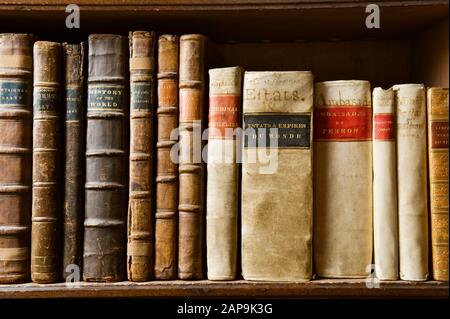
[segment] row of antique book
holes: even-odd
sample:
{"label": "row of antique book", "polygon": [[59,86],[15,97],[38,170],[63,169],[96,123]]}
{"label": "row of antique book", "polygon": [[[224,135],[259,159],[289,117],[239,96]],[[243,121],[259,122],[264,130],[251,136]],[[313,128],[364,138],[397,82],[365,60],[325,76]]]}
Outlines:
{"label": "row of antique book", "polygon": [[[288,281],[311,280],[314,276],[337,278],[361,278],[369,276],[374,268],[376,276],[384,280],[448,280],[448,89],[424,87],[420,84],[401,84],[386,90],[375,88],[372,93],[368,80],[348,80],[314,83],[312,71],[244,71],[240,66],[210,69],[208,86],[205,65],[205,36],[195,34],[179,36],[140,31],[130,33],[129,38],[119,35],[97,34],[89,36],[87,45],[36,41],[28,34],[0,34],[0,283],[36,282],[49,283],[66,279],[78,269],[85,281],[111,282],[124,280],[187,279],[234,280],[240,268],[245,280]],[[209,104],[204,102],[209,88]]]}

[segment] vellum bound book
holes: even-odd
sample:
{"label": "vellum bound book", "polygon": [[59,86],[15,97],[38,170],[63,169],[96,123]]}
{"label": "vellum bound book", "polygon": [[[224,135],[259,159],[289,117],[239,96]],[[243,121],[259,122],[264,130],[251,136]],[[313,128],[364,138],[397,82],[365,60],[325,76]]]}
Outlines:
{"label": "vellum bound book", "polygon": [[395,131],[395,97],[393,89],[384,90],[380,88],[375,88],[373,92],[373,201],[374,243],[374,255],[375,273],[377,277],[382,280],[394,280],[398,279],[398,225],[397,202],[397,177]]}
{"label": "vellum bound book", "polygon": [[370,84],[366,81],[330,81],[317,83],[315,87],[314,151],[315,161],[314,173],[315,183],[315,197],[314,250],[316,273],[319,277],[342,278],[358,278],[365,277],[371,272],[372,252],[372,113]]}
{"label": "vellum bound book", "polygon": [[448,281],[449,262],[449,243],[448,239],[449,231],[448,224],[449,212],[449,146],[448,142],[449,130],[449,108],[448,99],[449,93],[448,88],[442,88],[434,87],[427,90],[428,107],[428,144],[429,166],[430,204],[431,240],[433,273],[433,280]]}
{"label": "vellum bound book", "polygon": [[286,281],[303,281],[310,280],[312,276],[312,221],[313,209],[312,152],[313,76],[311,72],[293,71],[289,72],[245,72],[243,96],[243,120],[245,132],[244,139],[242,173],[242,276],[247,280]]}
{"label": "vellum bound book", "polygon": [[396,94],[397,116],[397,160],[398,194],[399,238],[399,259],[400,279],[405,280],[423,281],[428,278],[428,230],[427,177],[427,139],[425,90],[423,84],[402,84],[393,87]]}
{"label": "vellum bound book", "polygon": [[237,159],[237,143],[234,129],[240,127],[242,84],[243,69],[239,67],[209,69],[210,81],[209,104],[208,160],[207,171],[208,176],[207,185],[207,215],[206,219],[207,231],[207,267],[209,280],[233,280],[236,275],[237,251],[237,232],[239,176],[239,165]]}

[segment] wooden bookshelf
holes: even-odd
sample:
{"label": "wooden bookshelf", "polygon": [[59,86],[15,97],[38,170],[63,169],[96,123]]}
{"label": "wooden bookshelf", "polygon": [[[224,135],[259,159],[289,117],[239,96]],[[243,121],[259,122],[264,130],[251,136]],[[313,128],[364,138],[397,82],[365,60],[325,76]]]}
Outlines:
{"label": "wooden bookshelf", "polygon": [[448,283],[431,281],[425,282],[409,282],[403,281],[381,282],[379,288],[367,288],[365,281],[353,279],[345,280],[327,280],[323,279],[302,283],[264,282],[252,282],[240,280],[227,282],[199,281],[157,281],[142,283],[121,282],[115,283],[80,283],[79,287],[67,287],[65,283],[49,284],[41,285],[32,283],[17,285],[0,285],[0,298],[85,298],[89,297],[104,298],[171,297],[220,298],[218,297],[238,298],[354,298],[448,298],[449,288]]}
{"label": "wooden bookshelf", "polygon": [[[0,32],[32,32],[41,38],[62,41],[74,41],[85,40],[88,34],[101,32],[126,34],[131,30],[153,30],[159,33],[203,33],[213,42],[218,63],[212,67],[239,65],[248,70],[312,70],[316,80],[357,79],[369,80],[373,86],[388,87],[396,83],[421,82],[428,86],[448,86],[449,72],[449,47],[448,43],[449,17],[449,0],[376,0],[381,9],[381,29],[367,29],[364,22],[367,15],[364,8],[373,1],[353,0],[118,0],[1,0],[0,5]],[[247,297],[356,298],[449,298],[449,283],[433,282],[408,282],[404,281],[382,282],[380,288],[367,288],[364,280],[320,280],[303,283],[286,283],[250,282],[239,280],[228,282],[194,281],[158,281],[143,283],[118,282],[113,284],[99,283],[81,283],[79,288],[69,288],[63,283],[43,285],[29,283],[18,285],[0,285],[0,298],[160,297]],[[66,29],[64,22],[66,17],[65,6],[75,2],[81,7],[81,29]]]}

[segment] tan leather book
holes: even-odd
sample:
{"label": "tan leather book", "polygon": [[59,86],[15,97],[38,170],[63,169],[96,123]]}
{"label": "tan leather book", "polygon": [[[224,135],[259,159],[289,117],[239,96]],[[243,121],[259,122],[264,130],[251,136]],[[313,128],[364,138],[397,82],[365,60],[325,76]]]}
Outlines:
{"label": "tan leather book", "polygon": [[396,95],[397,115],[397,169],[398,191],[399,237],[399,259],[400,279],[405,280],[423,281],[428,278],[428,239],[427,168],[427,139],[425,90],[423,84],[403,84],[393,86]]}
{"label": "tan leather book", "polygon": [[237,156],[241,146],[236,141],[235,129],[240,127],[242,109],[241,102],[243,69],[239,67],[209,69],[209,110],[207,184],[206,232],[207,238],[207,276],[209,280],[232,280],[236,277],[237,254],[237,232],[239,192],[239,165]]}
{"label": "tan leather book", "polygon": [[155,48],[156,36],[154,32],[138,31],[129,33],[130,47],[130,144],[128,223],[127,268],[128,280],[133,281],[147,281],[153,276],[154,246],[153,220],[154,208],[153,166],[154,158],[153,146],[154,94],[155,68]]}
{"label": "tan leather book", "polygon": [[374,255],[375,273],[378,278],[382,280],[398,280],[398,221],[397,198],[397,178],[395,128],[396,121],[395,116],[395,95],[392,88],[386,90],[378,87],[373,90],[373,212],[374,234]]}
{"label": "tan leather book", "polygon": [[171,149],[179,141],[171,139],[171,132],[178,127],[178,80],[179,58],[179,37],[174,35],[160,35],[158,43],[158,103],[157,116],[158,120],[157,135],[157,166],[156,189],[155,247],[155,263],[154,274],[156,279],[177,279],[177,243],[178,237],[177,233],[178,197],[178,164],[171,160],[170,153]]}
{"label": "tan leather book", "polygon": [[33,159],[32,180],[33,184],[32,197],[32,226],[31,249],[31,277],[34,282],[41,283],[49,283],[56,282],[61,276],[59,265],[60,231],[59,227],[62,217],[60,202],[61,194],[59,190],[62,186],[58,180],[61,172],[58,157],[60,149],[60,142],[61,86],[62,82],[61,75],[62,60],[61,47],[60,43],[39,41],[34,44],[33,54],[34,60],[33,122]]}
{"label": "tan leather book", "polygon": [[82,235],[84,215],[83,189],[84,173],[83,175],[84,159],[85,135],[84,128],[85,110],[84,87],[85,79],[85,43],[77,44],[71,44],[63,43],[63,49],[65,84],[65,169],[64,199],[63,244],[63,264],[62,273],[64,278],[72,274],[74,265],[82,267],[83,239]]}
{"label": "tan leather book", "polygon": [[365,277],[371,272],[372,256],[372,109],[370,83],[366,81],[324,81],[315,85],[314,150],[314,192],[315,196],[314,249],[316,272],[319,277],[342,278],[358,278]]}
{"label": "tan leather book", "polygon": [[93,34],[88,37],[89,55],[87,118],[85,202],[84,239],[83,268],[83,280],[88,281],[111,282],[124,280],[126,229],[125,225],[127,202],[126,182],[127,163],[126,158],[128,149],[127,144],[128,139],[127,134],[128,84],[128,61],[129,57],[126,38],[120,35],[102,34]]}
{"label": "tan leather book", "polygon": [[26,282],[30,277],[31,194],[31,170],[32,124],[32,80],[33,58],[32,54],[33,36],[26,34],[0,34],[0,284]]}
{"label": "tan leather book", "polygon": [[445,281],[449,280],[448,272],[449,268],[448,262],[449,258],[449,227],[449,162],[449,104],[448,100],[449,92],[448,88],[442,88],[434,87],[427,90],[428,110],[428,149],[429,171],[430,199],[431,237],[432,272],[434,280]]}
{"label": "tan leather book", "polygon": [[179,99],[179,133],[180,137],[179,148],[179,205],[178,270],[179,279],[201,279],[203,275],[203,216],[204,196],[202,152],[202,145],[201,134],[204,109],[205,87],[204,72],[206,39],[203,35],[189,34],[180,37]]}
{"label": "tan leather book", "polygon": [[245,130],[243,152],[242,175],[242,254],[242,276],[247,280],[286,281],[301,281],[310,280],[312,276],[313,179],[312,128],[313,104],[313,76],[311,72],[297,71],[288,72],[245,72],[243,95],[243,125]]}

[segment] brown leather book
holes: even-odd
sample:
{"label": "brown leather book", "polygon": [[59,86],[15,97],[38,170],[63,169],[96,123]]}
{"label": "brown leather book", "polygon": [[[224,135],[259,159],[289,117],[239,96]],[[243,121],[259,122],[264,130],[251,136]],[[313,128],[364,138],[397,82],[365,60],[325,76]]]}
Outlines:
{"label": "brown leather book", "polygon": [[206,38],[201,35],[192,34],[180,36],[179,104],[180,109],[179,122],[180,137],[179,148],[179,219],[178,262],[178,275],[180,279],[201,279],[203,275],[203,217],[204,195],[202,153],[201,133],[204,108],[205,83],[204,78],[205,46]]}
{"label": "brown leather book", "polygon": [[85,137],[84,130],[84,79],[85,81],[84,67],[85,47],[84,43],[78,44],[71,44],[63,43],[63,57],[65,72],[65,182],[64,193],[63,250],[63,267],[62,272],[64,278],[72,273],[74,265],[81,267],[82,255],[82,236],[84,211],[83,198],[83,189],[82,189],[84,177],[82,173],[84,154]]}
{"label": "brown leather book", "polygon": [[129,37],[130,43],[130,147],[128,223],[127,268],[128,280],[133,281],[148,281],[153,275],[154,244],[153,221],[153,157],[153,120],[154,98],[155,48],[155,40],[156,36],[154,32],[137,31],[131,32]]}
{"label": "brown leather book", "polygon": [[177,140],[172,140],[170,136],[173,129],[178,128],[178,79],[179,57],[179,40],[178,36],[172,35],[160,35],[158,43],[158,103],[157,116],[158,120],[157,137],[157,166],[156,189],[155,247],[155,263],[154,274],[156,279],[175,279],[177,276],[177,234],[178,190],[178,167],[176,163],[171,160],[170,153],[171,148],[177,143]]}
{"label": "brown leather book", "polygon": [[47,283],[56,282],[60,277],[59,262],[58,258],[59,252],[59,241],[58,234],[61,215],[59,198],[63,195],[59,193],[60,184],[58,180],[60,175],[58,155],[60,144],[60,134],[61,80],[61,44],[53,42],[39,41],[34,44],[34,80],[33,103],[33,161],[32,180],[33,184],[32,197],[32,230],[31,253],[31,276],[33,281],[39,283]]}
{"label": "brown leather book", "polygon": [[434,280],[444,281],[448,281],[449,277],[448,273],[449,269],[448,259],[449,253],[449,243],[448,238],[449,230],[448,226],[449,210],[449,146],[448,142],[449,132],[449,106],[448,102],[449,92],[448,88],[431,87],[427,90],[428,108],[428,148],[429,170],[431,230],[432,275]]}
{"label": "brown leather book", "polygon": [[125,159],[127,151],[126,144],[126,134],[127,130],[126,111],[128,103],[128,97],[126,88],[128,80],[128,54],[126,38],[119,35],[95,34],[88,37],[89,54],[86,159],[85,210],[84,233],[83,276],[84,281],[95,281],[108,282],[119,281],[123,279],[125,262],[125,233],[126,196],[126,178],[127,167]]}
{"label": "brown leather book", "polygon": [[31,109],[32,93],[32,51],[33,39],[31,35],[23,34],[0,34],[0,284],[9,283],[17,283],[28,281],[30,277],[30,242],[31,190],[31,173],[32,113]]}

